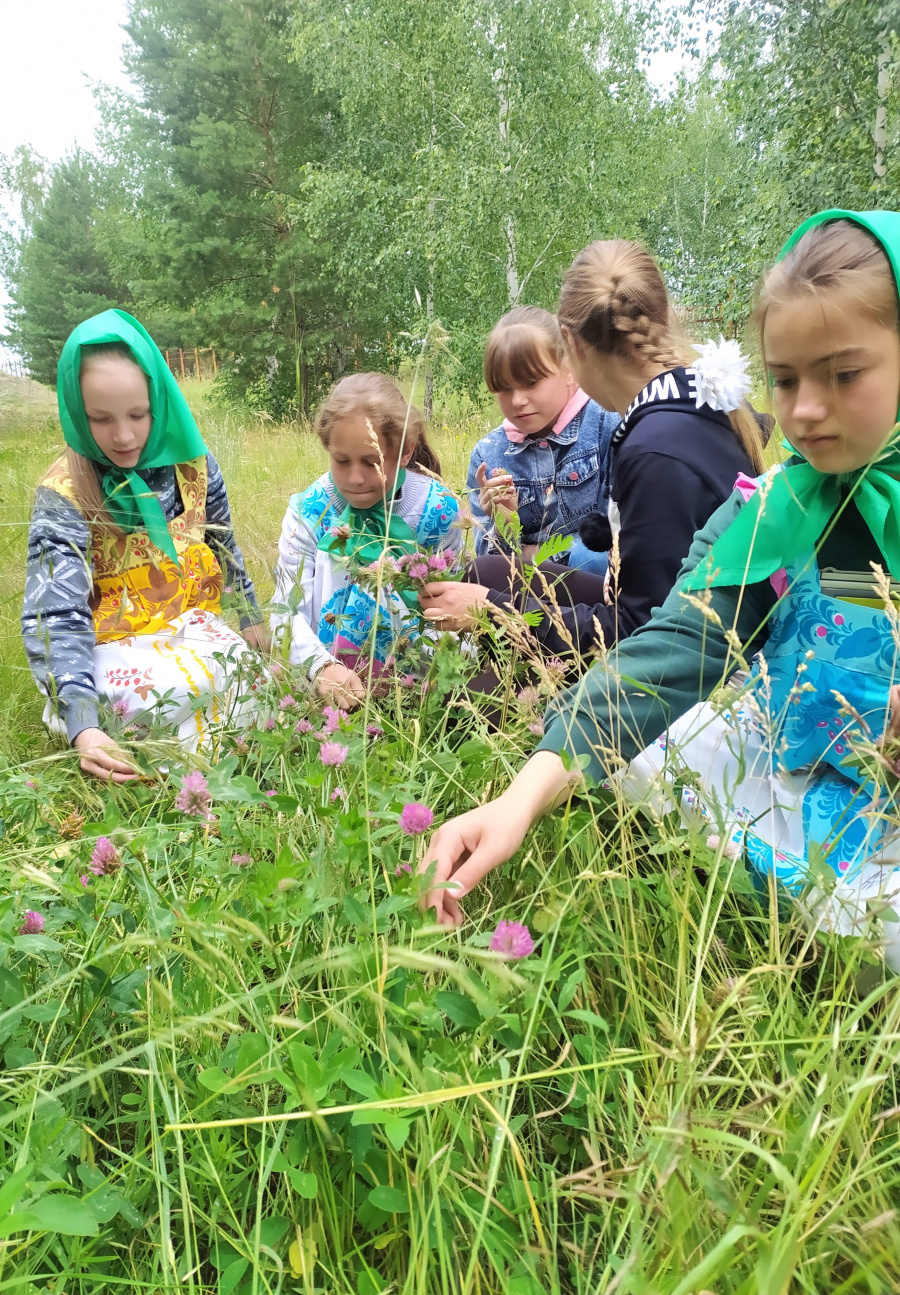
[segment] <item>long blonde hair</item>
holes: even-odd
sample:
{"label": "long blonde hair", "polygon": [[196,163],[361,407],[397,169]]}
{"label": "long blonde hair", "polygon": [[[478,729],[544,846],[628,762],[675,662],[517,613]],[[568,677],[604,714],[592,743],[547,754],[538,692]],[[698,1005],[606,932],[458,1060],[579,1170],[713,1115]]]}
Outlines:
{"label": "long blonde hair", "polygon": [[[557,316],[560,322],[585,344],[603,354],[642,361],[666,369],[692,365],[691,345],[682,334],[658,264],[641,244],[624,240],[600,240],[591,244],[578,254],[566,273],[560,295]],[[728,415],[733,429],[755,469],[762,471],[765,465],[759,427],[749,407],[743,406]]]}
{"label": "long blonde hair", "polygon": [[420,410],[406,400],[396,383],[384,373],[369,372],[349,374],[338,382],[320,406],[316,414],[314,430],[322,443],[327,449],[334,424],[343,418],[357,416],[366,417],[377,436],[393,449],[414,447],[408,466],[413,470],[420,468],[439,477],[440,473],[439,459],[427,439],[424,416]]}

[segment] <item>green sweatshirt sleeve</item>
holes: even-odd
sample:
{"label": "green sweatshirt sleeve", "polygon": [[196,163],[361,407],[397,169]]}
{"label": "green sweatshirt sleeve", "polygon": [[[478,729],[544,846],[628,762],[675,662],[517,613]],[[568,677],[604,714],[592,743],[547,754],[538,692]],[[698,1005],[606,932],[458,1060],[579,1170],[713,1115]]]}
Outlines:
{"label": "green sweatshirt sleeve", "polygon": [[584,677],[552,702],[545,717],[545,733],[537,749],[589,757],[588,773],[599,782],[606,774],[611,756],[630,760],[698,702],[704,700],[741,665],[725,634],[734,629],[746,657],[763,646],[767,637],[766,620],[777,598],[768,580],[743,587],[718,587],[711,590],[711,607],[721,623],[680,592],[680,581],[697,565],[743,507],[743,497],[736,490],[696,535],[677,582],[662,607],[655,608],[649,621],[589,670]]}

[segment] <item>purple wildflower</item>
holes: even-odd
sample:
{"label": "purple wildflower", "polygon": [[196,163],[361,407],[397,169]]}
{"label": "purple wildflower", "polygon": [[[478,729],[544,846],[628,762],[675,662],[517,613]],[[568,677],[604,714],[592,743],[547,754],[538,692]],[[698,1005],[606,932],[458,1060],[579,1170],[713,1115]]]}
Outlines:
{"label": "purple wildflower", "polygon": [[45,923],[45,917],[40,913],[33,910],[25,910],[23,923],[19,929],[19,934],[24,935],[38,934],[43,931]]}
{"label": "purple wildflower", "polygon": [[369,724],[366,728],[366,735],[371,738],[376,740],[384,736],[384,731],[378,724]]}
{"label": "purple wildflower", "polygon": [[128,716],[129,709],[127,700],[123,699],[119,699],[112,703],[111,711],[114,716],[118,718],[123,719]]}
{"label": "purple wildflower", "polygon": [[294,734],[306,734],[312,731],[313,725],[308,719],[305,718],[298,721],[294,727]]}
{"label": "purple wildflower", "polygon": [[544,730],[543,722],[539,720],[528,724],[528,731],[535,736],[543,736]]}
{"label": "purple wildflower", "polygon": [[521,704],[528,706],[538,705],[539,695],[537,688],[533,686],[526,686],[521,689],[518,694],[518,699]]}
{"label": "purple wildflower", "polygon": [[399,863],[395,869],[395,875],[399,877],[405,874],[411,875],[412,871],[411,865],[408,863]]}
{"label": "purple wildflower", "polygon": [[97,876],[103,876],[115,872],[121,865],[121,857],[119,851],[108,837],[104,836],[97,839],[91,857],[89,866],[92,873]]}
{"label": "purple wildflower", "polygon": [[274,717],[270,715],[265,721],[263,727],[265,731],[273,731],[276,727],[276,721]]}
{"label": "purple wildflower", "polygon": [[400,816],[400,826],[404,833],[411,836],[420,835],[432,827],[434,819],[434,814],[431,808],[419,802],[411,802],[404,806]]}
{"label": "purple wildflower", "polygon": [[234,853],[232,856],[232,863],[238,866],[246,866],[253,862],[250,853]]}
{"label": "purple wildflower", "polygon": [[415,685],[417,681],[415,675],[409,673],[399,676],[399,683],[405,687],[411,687]]}
{"label": "purple wildflower", "polygon": [[83,873],[80,877],[80,882],[82,886],[86,888],[90,883],[91,879],[88,875],[84,874]]}
{"label": "purple wildflower", "polygon": [[224,586],[223,592],[226,594],[230,594],[234,591],[232,586]]}
{"label": "purple wildflower", "polygon": [[279,700],[279,710],[283,711],[294,710],[297,708],[298,704],[295,698],[291,694],[287,694]]}
{"label": "purple wildflower", "polygon": [[270,789],[265,792],[266,797],[273,797],[278,794],[276,789]]}
{"label": "purple wildflower", "polygon": [[448,556],[441,553],[429,555],[428,562],[429,570],[440,572],[446,570],[450,560]]}
{"label": "purple wildflower", "polygon": [[343,764],[348,754],[348,747],[334,742],[327,742],[322,745],[320,752],[320,759],[323,765],[328,766],[338,766]]}
{"label": "purple wildflower", "polygon": [[345,789],[341,788],[335,788],[332,792],[330,798],[332,803],[337,801],[344,802],[347,798],[347,793]]}
{"label": "purple wildflower", "polygon": [[182,780],[181,788],[175,800],[175,808],[187,816],[201,818],[209,822],[213,817],[210,810],[211,798],[206,778],[198,771],[194,771],[187,774]]}
{"label": "purple wildflower", "polygon": [[339,727],[341,720],[346,720],[349,713],[345,710],[339,710],[327,704],[323,709],[324,722],[323,731],[329,734],[336,732]]}
{"label": "purple wildflower", "polygon": [[411,579],[424,579],[429,573],[428,563],[422,562],[411,563],[408,569],[408,574]]}
{"label": "purple wildflower", "polygon": [[527,927],[517,922],[504,920],[499,923],[491,938],[490,945],[491,950],[511,959],[521,959],[527,957],[533,952],[535,945]]}
{"label": "purple wildflower", "polygon": [[32,779],[27,779],[24,784],[27,788],[37,791],[38,787],[38,783]]}

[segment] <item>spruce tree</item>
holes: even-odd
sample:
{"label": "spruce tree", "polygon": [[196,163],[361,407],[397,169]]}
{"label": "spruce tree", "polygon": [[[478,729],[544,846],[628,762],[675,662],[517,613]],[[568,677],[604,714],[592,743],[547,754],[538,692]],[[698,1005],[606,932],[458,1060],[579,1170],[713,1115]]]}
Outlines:
{"label": "spruce tree", "polygon": [[9,312],[10,326],[3,340],[22,355],[36,380],[54,385],[59,354],[69,332],[85,319],[108,308],[124,304],[126,295],[115,283],[98,239],[98,208],[105,184],[95,159],[79,150],[53,168],[45,200],[32,208],[24,231],[7,266],[12,304]]}

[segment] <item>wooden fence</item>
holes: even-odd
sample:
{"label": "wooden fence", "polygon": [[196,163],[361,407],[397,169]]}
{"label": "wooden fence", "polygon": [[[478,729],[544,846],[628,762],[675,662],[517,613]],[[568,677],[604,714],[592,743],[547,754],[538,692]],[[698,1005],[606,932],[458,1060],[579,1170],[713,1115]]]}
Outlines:
{"label": "wooden fence", "polygon": [[209,379],[217,376],[218,368],[216,349],[210,348],[169,348],[164,351],[166,361],[170,369],[177,378],[184,379],[191,377],[201,379]]}

